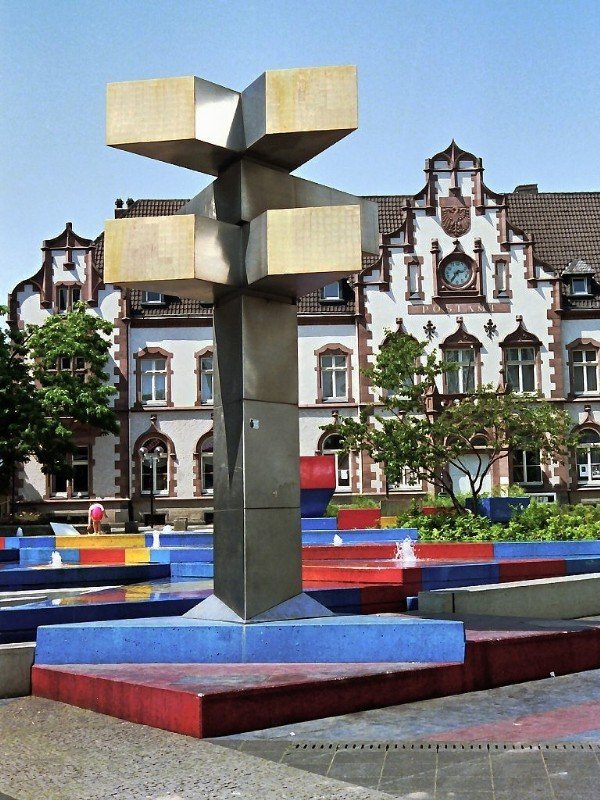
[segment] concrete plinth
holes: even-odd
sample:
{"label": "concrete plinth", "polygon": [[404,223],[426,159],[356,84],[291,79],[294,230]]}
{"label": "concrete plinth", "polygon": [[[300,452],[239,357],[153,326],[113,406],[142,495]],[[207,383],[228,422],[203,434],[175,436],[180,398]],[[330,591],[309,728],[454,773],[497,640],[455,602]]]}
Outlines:
{"label": "concrete plinth", "polygon": [[249,625],[174,617],[41,627],[38,631],[36,664],[203,663],[367,663],[384,661],[393,662],[462,662],[464,658],[464,628],[461,622],[393,616],[341,616],[311,619],[257,623]]}

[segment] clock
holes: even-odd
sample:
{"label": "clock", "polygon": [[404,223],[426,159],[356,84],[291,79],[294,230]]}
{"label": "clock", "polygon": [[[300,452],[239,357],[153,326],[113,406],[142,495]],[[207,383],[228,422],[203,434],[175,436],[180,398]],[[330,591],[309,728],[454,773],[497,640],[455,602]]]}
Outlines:
{"label": "clock", "polygon": [[453,288],[458,288],[466,286],[471,280],[473,276],[473,269],[472,265],[462,260],[456,259],[448,262],[444,265],[442,274],[444,282],[449,286]]}

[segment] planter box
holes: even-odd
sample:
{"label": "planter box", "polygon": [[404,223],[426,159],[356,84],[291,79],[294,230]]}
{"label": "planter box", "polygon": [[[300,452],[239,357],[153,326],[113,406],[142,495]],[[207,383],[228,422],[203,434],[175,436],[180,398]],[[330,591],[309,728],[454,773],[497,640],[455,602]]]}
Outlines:
{"label": "planter box", "polygon": [[338,511],[337,520],[337,526],[338,530],[364,529],[371,528],[378,528],[380,524],[381,514],[380,509],[342,509]]}
{"label": "planter box", "polygon": [[[530,504],[531,498],[527,496],[521,497],[496,497],[484,498],[479,500],[479,514],[483,515],[493,522],[509,522],[516,510],[521,510]],[[466,503],[466,507],[472,511],[474,508],[473,502],[470,498]]]}

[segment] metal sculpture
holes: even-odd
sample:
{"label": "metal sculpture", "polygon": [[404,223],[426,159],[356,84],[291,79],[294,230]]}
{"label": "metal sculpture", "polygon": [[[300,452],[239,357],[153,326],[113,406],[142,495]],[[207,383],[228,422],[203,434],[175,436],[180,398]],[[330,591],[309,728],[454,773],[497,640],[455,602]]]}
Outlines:
{"label": "metal sculpture", "polygon": [[219,177],[172,217],[108,220],[105,231],[105,281],[127,288],[137,288],[214,303],[215,371],[214,430],[215,454],[214,596],[189,613],[197,617],[251,621],[317,616],[321,608],[302,593],[299,487],[297,324],[296,298],[360,270],[362,253],[379,253],[376,204],[288,174],[357,128],[356,69],[348,66],[268,71],[240,93],[195,77],[109,84],[107,99],[107,143],[112,146]]}

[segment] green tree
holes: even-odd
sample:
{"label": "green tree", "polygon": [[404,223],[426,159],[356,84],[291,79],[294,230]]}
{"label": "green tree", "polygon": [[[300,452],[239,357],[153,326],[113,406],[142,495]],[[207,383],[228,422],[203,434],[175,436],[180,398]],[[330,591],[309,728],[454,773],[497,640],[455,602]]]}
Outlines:
{"label": "green tree", "polygon": [[539,396],[523,395],[508,391],[499,391],[488,385],[460,396],[443,398],[437,387],[444,374],[457,369],[458,364],[445,362],[426,350],[427,345],[402,334],[388,332],[387,338],[376,359],[374,366],[364,371],[371,384],[380,391],[381,404],[365,408],[358,420],[348,417],[340,418],[337,424],[326,428],[341,435],[345,451],[365,451],[382,465],[389,483],[401,482],[406,468],[419,480],[425,480],[449,495],[455,508],[464,512],[465,502],[454,489],[449,467],[466,477],[475,510],[486,478],[494,464],[514,450],[539,451],[542,463],[565,459],[576,440],[569,433],[573,423],[568,414]]}
{"label": "green tree", "polygon": [[[30,367],[27,360],[26,334],[22,330],[0,326],[0,495],[8,495],[11,491],[16,465],[28,460],[37,442],[35,421],[41,412]],[[0,306],[0,317],[8,313],[5,307]]]}
{"label": "green tree", "polygon": [[111,323],[87,312],[84,304],[80,303],[68,314],[50,316],[42,326],[28,326],[23,332],[12,327],[3,330],[0,340],[0,423],[5,422],[0,429],[0,491],[7,492],[17,465],[35,456],[45,474],[71,474],[70,455],[73,451],[72,439],[74,422],[87,426],[97,435],[119,432],[118,420],[109,402],[117,390],[107,382],[109,377],[105,370],[109,355]]}

